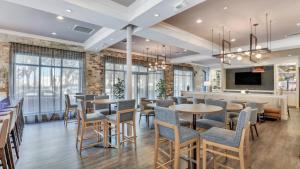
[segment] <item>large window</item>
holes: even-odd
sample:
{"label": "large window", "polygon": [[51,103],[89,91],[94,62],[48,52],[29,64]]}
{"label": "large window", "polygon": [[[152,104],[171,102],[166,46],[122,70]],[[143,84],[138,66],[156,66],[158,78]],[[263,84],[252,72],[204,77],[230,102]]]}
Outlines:
{"label": "large window", "polygon": [[[133,65],[132,68],[132,96],[137,100],[144,97],[147,98],[152,98],[150,99],[156,98],[156,93],[155,91],[157,82],[161,79],[163,79],[163,71],[151,72],[149,72],[147,67],[143,65]],[[112,98],[114,97],[113,94],[113,86],[116,82],[117,84],[117,79],[125,80],[126,76],[126,67],[125,63],[119,60],[111,59],[106,59],[109,61],[106,61],[105,66],[105,93],[109,95],[111,99]]]}
{"label": "large window", "polygon": [[24,97],[24,115],[50,114],[57,113],[61,114],[64,110],[64,94],[74,94],[82,90],[82,81],[83,53],[59,50],[40,47],[36,47],[18,44],[12,44],[13,62],[13,79],[13,97],[17,99]]}
{"label": "large window", "polygon": [[174,96],[179,96],[181,95],[181,91],[193,90],[193,71],[189,69],[186,70],[182,68],[175,68],[174,71]]}

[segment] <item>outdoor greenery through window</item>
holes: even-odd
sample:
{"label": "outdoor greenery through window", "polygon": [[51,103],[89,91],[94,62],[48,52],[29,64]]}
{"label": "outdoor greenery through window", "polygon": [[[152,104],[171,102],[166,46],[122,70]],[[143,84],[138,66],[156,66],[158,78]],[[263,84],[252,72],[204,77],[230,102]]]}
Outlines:
{"label": "outdoor greenery through window", "polygon": [[174,96],[179,96],[181,95],[181,91],[193,90],[193,71],[192,69],[188,69],[183,67],[174,67]]}
{"label": "outdoor greenery through window", "polygon": [[[84,53],[69,51],[48,48],[17,44],[12,43],[12,57],[13,59],[12,64],[13,70],[12,77],[13,87],[12,89],[13,97],[17,99],[24,97],[24,115],[30,115],[47,114],[51,115],[55,113],[61,114],[64,110],[64,94],[73,94],[82,91],[82,87],[83,57]],[[72,96],[71,99],[75,99]]]}
{"label": "outdoor greenery through window", "polygon": [[[164,79],[163,72],[164,71],[150,72],[147,67],[141,64],[137,64],[132,66],[132,95],[136,100],[140,100],[140,98],[149,98],[153,99],[157,97],[157,93],[155,92],[156,88],[156,85],[160,79]],[[114,98],[113,93],[113,85],[117,83],[118,82],[118,78],[121,80],[125,80],[126,74],[126,67],[125,62],[122,58],[118,60],[108,59],[107,60],[105,64],[105,93],[109,95],[111,97],[109,98]]]}

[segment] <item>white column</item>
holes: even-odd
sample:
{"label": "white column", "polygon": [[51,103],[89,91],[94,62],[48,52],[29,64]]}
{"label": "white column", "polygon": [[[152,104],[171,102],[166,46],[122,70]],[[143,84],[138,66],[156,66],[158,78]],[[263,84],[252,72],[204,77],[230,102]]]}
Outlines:
{"label": "white column", "polygon": [[128,99],[132,99],[132,34],[133,28],[132,30],[132,25],[128,25],[126,29],[127,29],[127,43],[126,48],[127,54],[126,61],[127,65],[126,68],[127,68],[126,72],[125,89],[125,98]]}

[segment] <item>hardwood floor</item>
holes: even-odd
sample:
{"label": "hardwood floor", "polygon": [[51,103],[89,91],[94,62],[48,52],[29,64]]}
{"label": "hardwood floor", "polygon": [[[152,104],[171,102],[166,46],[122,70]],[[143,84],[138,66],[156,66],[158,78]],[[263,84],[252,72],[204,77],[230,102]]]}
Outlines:
{"label": "hardwood floor", "polygon": [[[100,148],[91,148],[87,153],[100,153],[95,156],[81,160],[75,146],[76,124],[72,123],[66,129],[62,121],[28,125],[25,126],[23,142],[20,148],[20,158],[16,163],[17,169],[97,169],[111,169],[115,168],[130,169],[145,169],[153,167],[154,145],[154,130],[146,129],[146,124],[144,118],[139,126],[137,125],[138,136],[137,143],[137,150],[134,151],[134,145],[126,145],[118,155],[118,150],[114,149],[105,150]],[[251,142],[251,163],[252,169],[300,169],[300,160],[297,155],[300,149],[300,111],[295,109],[291,111],[291,118],[287,121],[268,121],[264,123],[258,124],[258,128],[260,137]]]}

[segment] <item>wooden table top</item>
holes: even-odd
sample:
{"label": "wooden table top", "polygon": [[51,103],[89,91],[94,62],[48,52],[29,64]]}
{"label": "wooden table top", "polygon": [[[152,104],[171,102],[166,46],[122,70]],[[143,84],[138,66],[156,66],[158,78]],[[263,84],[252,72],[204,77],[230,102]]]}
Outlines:
{"label": "wooden table top", "polygon": [[121,101],[122,100],[114,99],[98,99],[89,101],[88,102],[95,104],[113,104],[119,102],[117,101]]}
{"label": "wooden table top", "polygon": [[180,104],[178,105],[174,105],[170,106],[171,109],[184,113],[201,114],[206,113],[212,113],[217,112],[222,110],[222,108],[218,106],[209,105],[203,104]]}
{"label": "wooden table top", "polygon": [[228,103],[227,106],[227,111],[230,112],[238,112],[242,110],[243,109],[243,105],[238,103]]}

